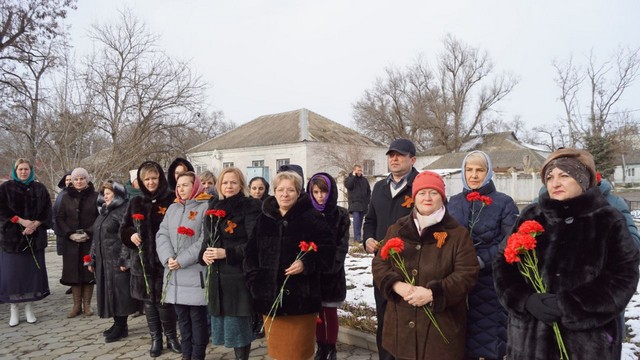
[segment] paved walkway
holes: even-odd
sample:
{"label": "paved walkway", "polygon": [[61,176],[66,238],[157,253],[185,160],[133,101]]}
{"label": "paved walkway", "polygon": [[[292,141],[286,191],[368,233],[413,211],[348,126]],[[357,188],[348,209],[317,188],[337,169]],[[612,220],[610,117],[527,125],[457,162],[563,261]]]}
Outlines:
{"label": "paved walkway", "polygon": [[[67,288],[59,283],[62,265],[61,258],[55,254],[55,247],[50,246],[46,254],[47,266],[51,295],[39,302],[35,303],[35,311],[38,321],[34,324],[28,324],[24,318],[23,306],[20,306],[20,324],[15,327],[9,327],[9,304],[0,304],[0,359],[88,359],[104,360],[117,359],[139,359],[150,358],[148,354],[150,342],[145,316],[129,317],[129,336],[121,341],[106,344],[101,332],[111,326],[111,319],[101,319],[96,315],[88,317],[81,315],[73,319],[66,319],[72,304],[71,296],[63,294]],[[377,359],[375,352],[348,345],[338,344],[338,359],[362,360]],[[234,359],[233,350],[209,345],[207,349],[207,359]],[[265,340],[255,340],[252,345],[251,359],[268,359]],[[180,359],[180,355],[165,350],[159,359]],[[92,309],[96,311],[95,294]]]}

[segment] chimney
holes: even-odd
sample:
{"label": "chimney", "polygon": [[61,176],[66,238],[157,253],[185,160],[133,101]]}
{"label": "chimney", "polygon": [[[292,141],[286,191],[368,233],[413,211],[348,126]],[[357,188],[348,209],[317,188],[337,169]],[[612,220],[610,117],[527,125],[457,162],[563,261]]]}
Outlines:
{"label": "chimney", "polygon": [[304,141],[308,140],[309,136],[308,131],[308,110],[304,108],[303,107],[300,111],[299,119],[300,127],[300,141]]}

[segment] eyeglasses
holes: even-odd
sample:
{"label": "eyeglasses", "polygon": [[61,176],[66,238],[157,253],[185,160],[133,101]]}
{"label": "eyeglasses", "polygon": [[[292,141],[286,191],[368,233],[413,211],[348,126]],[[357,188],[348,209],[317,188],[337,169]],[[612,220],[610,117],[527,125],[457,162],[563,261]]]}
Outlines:
{"label": "eyeglasses", "polygon": [[290,194],[298,192],[293,188],[276,188],[275,191],[276,194]]}

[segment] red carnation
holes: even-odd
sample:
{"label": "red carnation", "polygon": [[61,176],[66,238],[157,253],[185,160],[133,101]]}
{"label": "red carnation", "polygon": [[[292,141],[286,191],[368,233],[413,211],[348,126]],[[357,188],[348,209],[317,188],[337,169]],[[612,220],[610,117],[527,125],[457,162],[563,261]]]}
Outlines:
{"label": "red carnation", "polygon": [[506,262],[510,264],[521,261],[520,257],[518,255],[518,251],[511,246],[507,245],[504,250],[504,254]]}
{"label": "red carnation", "polygon": [[476,191],[472,192],[471,191],[468,195],[467,193],[467,201],[471,202],[474,201],[480,200],[481,195]]}
{"label": "red carnation", "polygon": [[310,249],[311,250],[315,252],[317,252],[318,249],[315,243],[313,242],[311,242],[309,243]]}
{"label": "red carnation", "polygon": [[85,266],[89,265],[91,263],[92,259],[91,255],[87,255],[89,254],[83,256],[83,262]]}
{"label": "red carnation", "polygon": [[393,252],[397,253],[401,253],[404,249],[404,243],[399,237],[395,237],[388,240],[382,248],[381,251],[381,256],[383,260],[386,260],[391,253]]}
{"label": "red carnation", "polygon": [[305,241],[300,241],[299,246],[299,247],[302,252],[307,252],[309,249],[309,243],[308,243]]}
{"label": "red carnation", "polygon": [[17,223],[19,222],[19,218],[16,214],[16,216],[14,216],[11,218],[11,222],[13,223]]}
{"label": "red carnation", "polygon": [[205,216],[216,216],[217,212],[215,209],[210,209],[205,211]]}
{"label": "red carnation", "polygon": [[226,211],[224,210],[218,210],[217,212],[217,216],[221,218],[225,217],[226,215]]}
{"label": "red carnation", "polygon": [[602,178],[600,173],[598,172],[596,172],[596,176],[597,184],[599,185],[601,182]]}
{"label": "red carnation", "polygon": [[195,233],[193,229],[184,226],[180,226],[177,230],[178,234],[183,235],[189,236],[193,236]]}
{"label": "red carnation", "polygon": [[544,232],[544,229],[542,225],[538,222],[534,220],[528,220],[526,221],[525,221],[519,226],[518,231],[519,233],[528,235],[535,236],[539,235]]}
{"label": "red carnation", "polygon": [[134,215],[133,213],[131,217],[135,220],[141,221],[144,220],[145,216],[143,214],[135,213]]}
{"label": "red carnation", "polygon": [[488,196],[484,196],[484,195],[480,197],[480,201],[481,201],[487,205],[491,205],[492,203],[492,199]]}

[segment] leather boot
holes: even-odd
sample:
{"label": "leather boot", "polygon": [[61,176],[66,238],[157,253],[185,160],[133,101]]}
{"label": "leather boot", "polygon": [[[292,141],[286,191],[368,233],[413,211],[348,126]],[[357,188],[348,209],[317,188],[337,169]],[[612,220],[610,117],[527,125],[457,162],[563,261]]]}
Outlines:
{"label": "leather boot", "polygon": [[160,356],[162,352],[163,347],[162,336],[162,328],[160,320],[159,313],[157,307],[153,303],[149,302],[145,302],[145,313],[150,333],[151,339],[151,346],[149,352],[150,357],[154,358]]}
{"label": "leather boot", "polygon": [[167,348],[178,354],[182,353],[182,348],[180,342],[177,337],[177,332],[176,327],[177,317],[173,305],[169,304],[165,304],[163,305],[159,305],[158,308],[159,315],[167,342]]}
{"label": "leather boot", "polygon": [[27,302],[25,305],[25,315],[27,322],[28,323],[32,324],[36,322],[38,320],[37,319],[33,311],[33,302]]}
{"label": "leather boot", "polygon": [[82,299],[84,311],[84,315],[87,316],[91,316],[94,314],[92,313],[90,304],[92,298],[94,285],[88,285],[84,284],[82,288]]}
{"label": "leather boot", "polygon": [[336,360],[337,358],[337,354],[336,345],[334,344],[328,344],[326,345],[328,350],[326,359],[329,360]]}
{"label": "leather boot", "polygon": [[328,355],[328,346],[329,345],[322,343],[317,342],[317,349],[314,358],[314,360],[326,360]]}
{"label": "leather boot", "polygon": [[80,314],[82,311],[82,287],[80,286],[72,286],[73,307],[70,312],[69,312],[67,317],[69,318],[73,318]]}
{"label": "leather boot", "polygon": [[251,351],[251,343],[243,347],[235,348],[234,349],[235,359],[238,360],[247,360],[249,359],[249,355]]}
{"label": "leather boot", "polygon": [[12,303],[10,305],[10,318],[9,325],[12,327],[17,326],[19,323],[19,313],[18,304]]}
{"label": "leather boot", "polygon": [[114,328],[105,338],[105,342],[108,343],[112,342],[117,341],[128,336],[127,316],[114,316]]}

